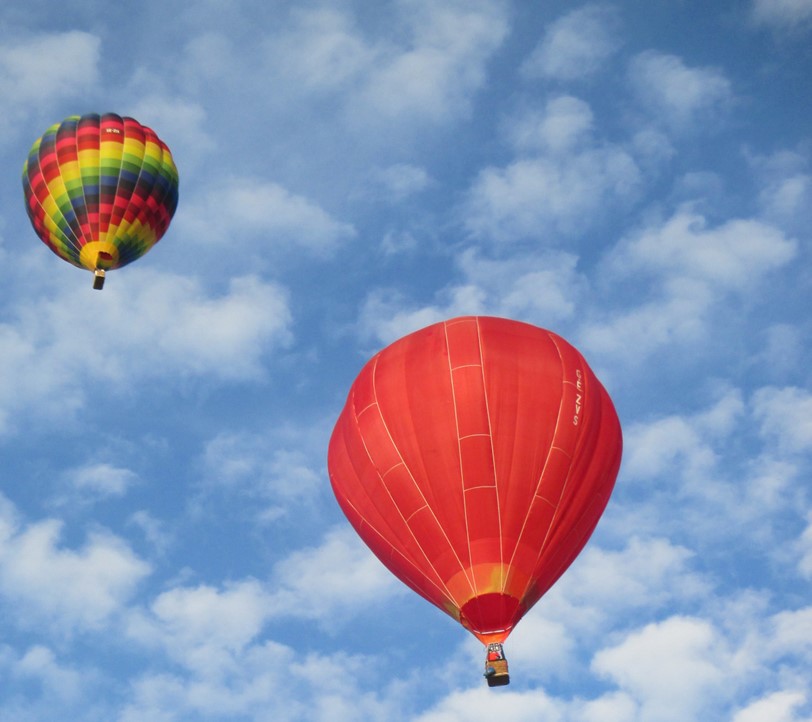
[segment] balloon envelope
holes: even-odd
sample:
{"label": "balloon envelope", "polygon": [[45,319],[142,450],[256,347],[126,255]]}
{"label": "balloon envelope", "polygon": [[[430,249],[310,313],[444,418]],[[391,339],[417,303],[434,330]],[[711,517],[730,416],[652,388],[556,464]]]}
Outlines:
{"label": "balloon envelope", "polygon": [[27,211],[33,227],[41,239],[54,253],[75,266],[91,270],[120,268],[142,256],[164,235],[178,204],[178,173],[168,147],[151,129],[130,118],[109,113],[72,116],[52,126],[34,143],[24,164],[22,178]]}
{"label": "balloon envelope", "polygon": [[358,534],[377,556],[403,582],[458,621],[484,642],[503,641],[520,619],[572,563],[592,533],[608,501],[620,464],[622,441],[619,420],[609,396],[579,352],[557,334],[528,324],[494,317],[462,317],[435,324],[400,339],[375,355],[356,377],[334,429],[328,451],[329,476],[338,503]]}

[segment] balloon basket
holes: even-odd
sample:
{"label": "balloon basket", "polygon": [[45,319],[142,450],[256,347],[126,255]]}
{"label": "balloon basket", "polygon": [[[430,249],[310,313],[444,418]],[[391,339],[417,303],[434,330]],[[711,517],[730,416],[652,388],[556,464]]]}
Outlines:
{"label": "balloon basket", "polygon": [[105,277],[105,271],[101,269],[97,269],[94,273],[93,289],[98,290],[102,290],[104,285]]}
{"label": "balloon basket", "polygon": [[508,685],[510,680],[508,666],[502,647],[501,643],[490,643],[487,648],[484,675],[489,687],[503,686]]}

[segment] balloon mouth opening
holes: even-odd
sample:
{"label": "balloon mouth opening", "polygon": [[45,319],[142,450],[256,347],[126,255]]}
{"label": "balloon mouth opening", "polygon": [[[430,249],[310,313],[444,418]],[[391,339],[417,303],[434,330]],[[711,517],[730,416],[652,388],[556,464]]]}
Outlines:
{"label": "balloon mouth opening", "polygon": [[83,246],[80,253],[80,261],[83,266],[91,271],[102,270],[109,270],[116,267],[119,257],[118,248],[113,244],[106,241],[91,241]]}
{"label": "balloon mouth opening", "polygon": [[472,598],[460,608],[460,621],[464,627],[470,631],[485,644],[504,641],[510,633],[516,622],[522,615],[524,610],[520,600],[513,596],[501,593],[487,593]]}

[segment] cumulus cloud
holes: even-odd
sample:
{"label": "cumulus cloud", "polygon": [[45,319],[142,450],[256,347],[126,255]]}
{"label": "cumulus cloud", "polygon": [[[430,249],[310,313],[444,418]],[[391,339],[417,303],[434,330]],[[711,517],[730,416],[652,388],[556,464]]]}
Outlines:
{"label": "cumulus cloud", "polygon": [[60,490],[49,502],[50,506],[59,507],[75,505],[82,506],[105,500],[123,497],[139,480],[138,475],[130,469],[101,461],[92,461],[83,465],[69,469],[62,474],[59,482]]}
{"label": "cumulus cloud", "polygon": [[807,29],[812,21],[812,0],[752,0],[751,11],[751,17],[755,23],[772,27],[783,30],[796,30]]}
{"label": "cumulus cloud", "polygon": [[[713,447],[713,439],[727,433],[744,414],[745,406],[740,393],[736,391],[729,391],[709,410],[690,417],[673,415],[651,421],[632,424],[625,433],[624,473],[630,479],[648,479],[665,474],[673,474],[673,469],[678,468],[687,476],[697,476],[706,477],[717,461],[718,456]],[[722,416],[724,420],[720,428],[718,424]]]}
{"label": "cumulus cloud", "polygon": [[345,525],[328,531],[321,545],[297,551],[273,567],[273,595],[270,604],[276,616],[297,616],[312,619],[324,623],[335,623],[338,616],[362,609],[370,603],[379,604],[388,596],[400,593],[405,589],[363,544],[352,529]]}
{"label": "cumulus cloud", "polygon": [[571,149],[587,140],[593,130],[594,118],[591,108],[585,101],[570,95],[561,95],[548,100],[543,110],[534,109],[519,115],[507,123],[506,132],[513,146],[519,151],[560,153]]}
{"label": "cumulus cloud", "polygon": [[503,242],[529,239],[545,244],[555,243],[559,234],[572,235],[592,225],[606,207],[627,203],[636,197],[642,180],[638,166],[632,156],[620,147],[610,146],[585,149],[566,158],[536,157],[521,158],[502,168],[491,167],[480,171],[471,188],[463,211],[465,226],[474,237]]}
{"label": "cumulus cloud", "polygon": [[769,155],[748,154],[747,158],[754,172],[756,180],[760,187],[758,201],[764,218],[790,230],[801,233],[807,228],[812,217],[812,178],[808,153],[798,150],[783,150]]}
{"label": "cumulus cloud", "polygon": [[152,93],[139,93],[137,102],[126,111],[142,123],[152,128],[169,147],[179,171],[181,189],[183,190],[187,176],[193,177],[189,171],[205,156],[217,146],[208,126],[208,119],[205,109],[197,102],[181,98],[156,95]]}
{"label": "cumulus cloud", "polygon": [[629,82],[642,110],[659,124],[678,132],[706,130],[711,123],[717,123],[731,106],[734,98],[731,83],[720,69],[708,67],[689,68],[679,57],[654,51],[646,51],[635,56],[630,62],[628,72]]}
{"label": "cumulus cloud", "polygon": [[704,217],[685,208],[674,215],[661,227],[648,230],[631,240],[616,257],[615,262],[630,272],[639,271],[681,277],[688,276],[723,288],[740,289],[761,273],[781,267],[794,257],[797,245],[795,241],[786,238],[779,229],[755,220],[733,219],[715,228],[709,228]]}
{"label": "cumulus cloud", "polygon": [[368,72],[384,49],[365,39],[352,17],[334,8],[323,7],[310,9],[298,8],[292,15],[293,24],[280,38],[270,40],[268,51],[273,54],[286,74],[292,74],[294,78],[311,92],[337,90],[358,81],[359,77]]}
{"label": "cumulus cloud", "polygon": [[486,687],[472,690],[452,692],[430,710],[414,718],[414,722],[449,722],[462,719],[472,722],[489,722],[494,719],[508,719],[517,722],[536,722],[540,719],[550,722],[564,722],[566,718],[564,705],[548,695],[541,689],[496,696]]}
{"label": "cumulus cloud", "polygon": [[763,722],[767,720],[771,722],[804,722],[801,718],[795,715],[795,711],[806,702],[806,695],[800,691],[781,691],[772,693],[749,704],[744,708],[735,713],[732,722]]}
{"label": "cumulus cloud", "polygon": [[762,435],[766,438],[774,441],[779,449],[791,453],[803,453],[812,449],[812,395],[805,389],[794,387],[777,388],[767,387],[758,390],[755,394],[753,400],[755,418],[759,422]]}
{"label": "cumulus cloud", "polygon": [[414,116],[436,122],[467,113],[473,93],[481,87],[485,79],[485,62],[500,45],[508,30],[504,4],[491,0],[476,0],[470,3],[459,0],[441,4],[425,0],[403,0],[401,4],[413,33],[411,46],[387,57],[375,66],[369,74],[359,95],[359,105],[364,114],[371,112],[384,118],[395,119]]}
{"label": "cumulus cloud", "polygon": [[104,628],[113,616],[120,613],[140,582],[151,572],[150,566],[136,555],[123,540],[106,531],[90,532],[83,546],[74,550],[59,543],[63,526],[57,519],[48,519],[23,525],[7,502],[0,517],[0,595],[7,609],[24,625],[40,623],[59,629],[62,635],[69,635],[76,630],[94,630]]}
{"label": "cumulus cloud", "polygon": [[206,443],[202,459],[204,482],[200,490],[202,503],[208,503],[209,498],[219,505],[224,496],[232,501],[241,496],[248,500],[261,522],[269,522],[290,513],[301,504],[311,503],[321,490],[322,477],[321,470],[314,467],[308,450],[303,449],[301,440],[291,441],[276,429],[266,434],[243,432],[222,432]]}
{"label": "cumulus cloud", "polygon": [[807,525],[798,542],[797,547],[800,555],[800,559],[798,567],[799,571],[804,578],[808,579],[812,579],[812,515],[807,515]]}
{"label": "cumulus cloud", "polygon": [[394,202],[399,202],[426,189],[431,183],[431,179],[427,172],[424,168],[404,163],[400,163],[374,171],[371,175],[370,182],[374,187],[377,195],[381,195],[385,198],[390,199]]}
{"label": "cumulus cloud", "polygon": [[204,676],[220,674],[224,667],[234,664],[234,656],[246,648],[260,633],[268,615],[268,593],[258,581],[249,579],[226,585],[221,589],[206,585],[191,587],[176,587],[158,595],[149,607],[149,614],[136,615],[130,620],[129,633],[143,644],[160,644],[169,656]]}
{"label": "cumulus cloud", "polygon": [[617,645],[599,651],[593,659],[592,667],[595,672],[612,680],[638,703],[640,722],[683,722],[687,719],[699,719],[713,711],[718,700],[732,694],[730,670],[730,653],[724,640],[710,623],[702,619],[686,617],[671,617],[663,622],[648,625],[627,637]]}
{"label": "cumulus cloud", "polygon": [[797,243],[775,227],[755,220],[734,219],[710,228],[705,218],[686,206],[663,223],[646,229],[620,243],[608,259],[607,267],[617,279],[633,277],[643,281],[647,276],[656,290],[654,299],[642,302],[627,311],[618,313],[605,324],[588,324],[582,334],[586,347],[598,352],[642,359],[662,345],[697,340],[707,327],[709,314],[717,303],[731,293],[749,292],[768,274],[786,265],[797,253]]}
{"label": "cumulus cloud", "polygon": [[435,303],[421,306],[410,301],[398,291],[391,289],[377,289],[368,294],[361,312],[358,327],[360,335],[365,338],[375,338],[381,343],[388,343],[410,332],[430,324],[460,315],[490,314],[545,324],[569,318],[573,313],[578,299],[584,291],[585,281],[576,268],[578,258],[568,253],[518,254],[508,259],[487,258],[474,249],[466,249],[457,259],[461,280],[442,289]]}
{"label": "cumulus cloud", "polygon": [[355,19],[339,10],[322,8],[298,10],[293,14],[293,27],[267,43],[267,51],[274,67],[281,66],[287,78],[310,93],[340,94],[345,119],[355,126],[366,127],[381,123],[400,124],[404,121],[443,122],[467,114],[472,97],[485,81],[485,63],[507,35],[507,19],[503,4],[494,0],[455,1],[439,4],[423,0],[399,0],[391,16],[394,24],[404,40],[374,41],[364,35]]}
{"label": "cumulus cloud", "polygon": [[[256,237],[263,252],[270,252],[284,257],[294,249],[298,252],[303,250],[318,255],[328,255],[343,241],[355,236],[356,232],[352,225],[334,219],[316,203],[303,196],[292,193],[279,184],[262,180],[235,178],[208,189],[200,196],[188,200],[175,222],[177,232],[195,238],[196,242],[227,248],[232,245],[235,235]],[[253,250],[247,246],[242,257],[250,258]]]}
{"label": "cumulus cloud", "polygon": [[115,466],[108,463],[91,463],[85,465],[66,472],[66,480],[79,494],[86,493],[99,497],[116,496],[121,496],[125,494],[130,486],[137,480],[137,475],[129,469]]}
{"label": "cumulus cloud", "polygon": [[596,224],[613,206],[627,207],[637,199],[641,190],[642,174],[635,157],[621,145],[592,138],[593,119],[591,108],[583,100],[567,95],[550,99],[543,108],[524,111],[505,122],[505,133],[519,155],[504,167],[489,166],[480,171],[474,180],[459,211],[464,226],[474,238],[504,243],[529,240],[546,245],[557,244],[561,235],[573,236]]}
{"label": "cumulus cloud", "polygon": [[70,96],[78,92],[85,92],[96,84],[99,76],[100,40],[97,36],[82,31],[71,31],[14,38],[6,37],[0,50],[0,108],[7,119],[16,120],[29,110],[34,110]]}
{"label": "cumulus cloud", "polygon": [[546,78],[564,81],[578,80],[597,73],[618,49],[621,43],[619,36],[619,22],[616,11],[610,5],[590,4],[572,11],[550,24],[541,40],[521,66],[521,72],[527,78]]}
{"label": "cumulus cloud", "polygon": [[290,342],[290,318],[285,291],[275,284],[262,282],[256,277],[233,278],[224,294],[212,297],[196,279],[140,269],[119,272],[102,293],[91,296],[86,285],[79,286],[75,274],[65,274],[62,288],[12,309],[13,322],[0,323],[0,340],[5,348],[0,360],[0,431],[12,429],[10,418],[31,407],[45,416],[66,417],[83,404],[91,388],[97,390],[101,383],[111,392],[125,393],[132,383],[171,371],[180,376],[207,376],[224,381],[256,378],[262,374],[265,353]]}

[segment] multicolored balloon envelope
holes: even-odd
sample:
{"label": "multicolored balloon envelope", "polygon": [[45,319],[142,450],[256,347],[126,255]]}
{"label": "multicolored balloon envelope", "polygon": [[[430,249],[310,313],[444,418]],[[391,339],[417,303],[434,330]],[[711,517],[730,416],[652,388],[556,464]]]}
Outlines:
{"label": "multicolored balloon envelope", "polygon": [[502,642],[526,612],[543,596],[574,560],[591,535],[609,499],[619,468],[622,449],[621,427],[611,399],[580,353],[557,334],[525,323],[493,317],[460,317],[430,326],[398,340],[371,358],[354,381],[329,443],[328,462],[330,478],[338,503],[361,538],[392,572],[415,591],[460,622],[484,643]]}
{"label": "multicolored balloon envelope", "polygon": [[144,255],[165,233],[178,204],[178,173],[168,147],[151,129],[130,118],[109,113],[72,116],[52,126],[33,144],[23,168],[22,179],[28,215],[37,234],[54,253],[75,266],[94,271],[98,280],[95,287],[101,288],[105,270],[120,268]]}

